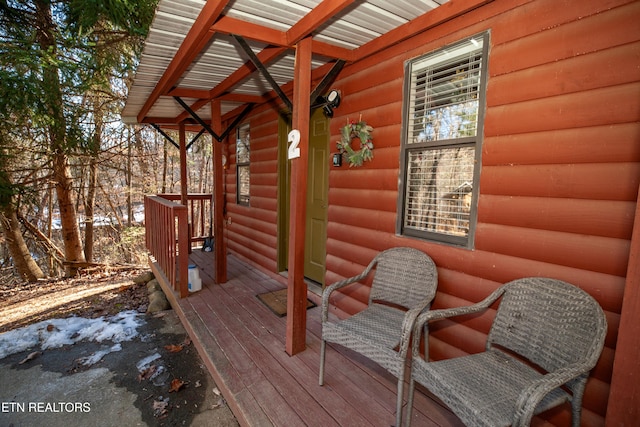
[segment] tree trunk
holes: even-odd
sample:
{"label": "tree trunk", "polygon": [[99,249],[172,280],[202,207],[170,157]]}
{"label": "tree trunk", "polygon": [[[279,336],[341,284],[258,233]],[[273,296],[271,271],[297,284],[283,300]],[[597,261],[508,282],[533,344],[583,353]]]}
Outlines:
{"label": "tree trunk", "polygon": [[90,154],[89,165],[89,180],[87,184],[87,191],[84,208],[85,212],[85,238],[84,255],[87,262],[93,262],[94,236],[94,225],[96,190],[98,179],[98,157],[100,151],[104,120],[104,112],[101,101],[100,95],[100,91],[96,89],[95,93],[89,95],[92,103],[93,115],[95,123],[95,127],[92,142],[89,149]]}
{"label": "tree trunk", "polygon": [[[67,156],[61,153],[55,153],[53,165],[54,169],[54,178],[61,223],[62,237],[64,245],[65,255],[65,260],[69,262],[84,262],[83,246],[81,242],[79,226],[77,220],[77,215],[74,204],[71,174]],[[71,267],[67,273],[71,276],[77,274],[77,269]]]}
{"label": "tree trunk", "polygon": [[157,178],[154,167],[148,165],[148,160],[145,151],[143,136],[141,134],[141,130],[133,126],[129,126],[129,135],[133,134],[133,146],[135,149],[135,154],[132,156],[137,159],[137,164],[139,171],[141,190],[143,194],[157,193],[158,185]]}
{"label": "tree trunk", "polygon": [[2,228],[6,238],[7,245],[13,259],[14,266],[22,279],[30,282],[34,282],[46,276],[32,257],[28,247],[25,242],[21,231],[20,226],[15,209],[12,204],[3,207],[0,216],[0,221],[2,224]]}
{"label": "tree trunk", "polygon": [[94,210],[96,194],[96,189],[98,174],[97,157],[93,154],[90,159],[89,170],[89,179],[86,198],[85,199],[85,239],[84,254],[87,262],[93,262],[94,232]]}
{"label": "tree trunk", "polygon": [[[63,108],[63,98],[59,80],[59,71],[53,60],[43,59],[44,104],[49,108],[51,123],[48,129],[52,160],[53,174],[61,219],[62,237],[64,244],[66,261],[73,262],[85,262],[73,196],[72,180],[68,157],[66,153],[66,121]],[[36,0],[37,40],[43,55],[49,55],[52,59],[57,56],[56,35],[56,27],[52,19],[51,4],[48,0]],[[77,268],[70,267],[66,273],[71,276],[77,273]]]}
{"label": "tree trunk", "polygon": [[12,190],[10,190],[13,186],[9,175],[6,170],[0,168],[0,186],[4,191],[0,195],[0,217],[1,229],[5,236],[5,240],[13,261],[14,266],[21,278],[27,281],[32,282],[45,277],[43,272],[34,260],[22,234],[16,210],[15,197]]}

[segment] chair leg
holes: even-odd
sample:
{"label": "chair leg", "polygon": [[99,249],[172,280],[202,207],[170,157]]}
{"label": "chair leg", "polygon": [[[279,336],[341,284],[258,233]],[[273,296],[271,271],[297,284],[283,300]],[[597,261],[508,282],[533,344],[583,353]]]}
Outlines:
{"label": "chair leg", "polygon": [[405,419],[405,423],[406,427],[410,427],[412,418],[413,405],[413,401],[415,389],[415,382],[412,377],[411,379],[410,377],[409,384],[407,407],[407,413]]}
{"label": "chair leg", "polygon": [[325,354],[326,342],[323,338],[321,341],[320,353],[320,357],[319,378],[319,385],[323,387],[324,379],[325,358]]}
{"label": "chair leg", "polygon": [[573,399],[571,403],[572,407],[572,427],[579,427],[581,423],[581,414],[582,404],[581,399],[577,399],[577,402],[575,399],[575,395],[574,397],[574,401]]}
{"label": "chair leg", "polygon": [[402,427],[402,405],[403,401],[404,381],[404,374],[398,380],[397,396],[396,413],[396,427]]}

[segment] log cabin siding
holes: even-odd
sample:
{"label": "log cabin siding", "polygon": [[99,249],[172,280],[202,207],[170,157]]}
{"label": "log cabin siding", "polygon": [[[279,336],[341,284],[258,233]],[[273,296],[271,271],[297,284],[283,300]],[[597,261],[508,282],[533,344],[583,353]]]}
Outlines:
{"label": "log cabin siding", "polygon": [[[409,39],[344,68],[333,86],[342,92],[342,102],[330,124],[332,153],[347,120],[363,120],[373,126],[374,159],[360,168],[330,167],[325,280],[327,284],[359,273],[378,252],[392,246],[411,246],[427,252],[438,265],[439,283],[434,309],[478,302],[501,284],[523,276],[550,276],[576,284],[594,296],[606,312],[609,328],[604,352],[589,381],[584,398],[583,425],[604,425],[640,178],[640,30],[640,2],[627,0],[558,1],[554,0],[496,0],[466,14],[433,27]],[[402,124],[404,62],[485,30],[490,31],[486,104],[475,247],[471,250],[396,235],[399,167]],[[277,272],[278,114],[271,104],[257,108],[247,120],[251,126],[251,199],[249,207],[235,205],[234,140],[229,143],[231,166],[227,172],[228,248],[270,271]],[[440,322],[431,328],[430,354],[435,360],[481,351],[494,314],[491,310],[483,315]],[[349,286],[332,301],[339,317],[356,313],[366,305],[370,282]],[[552,425],[568,425],[569,411],[566,406],[544,416]]]}
{"label": "log cabin siding", "polygon": [[269,108],[258,108],[244,123],[250,123],[250,199],[249,206],[237,205],[235,193],[236,186],[235,159],[235,138],[229,138],[230,168],[226,174],[227,228],[227,245],[229,249],[270,271],[277,271],[277,199],[278,129],[277,115]]}

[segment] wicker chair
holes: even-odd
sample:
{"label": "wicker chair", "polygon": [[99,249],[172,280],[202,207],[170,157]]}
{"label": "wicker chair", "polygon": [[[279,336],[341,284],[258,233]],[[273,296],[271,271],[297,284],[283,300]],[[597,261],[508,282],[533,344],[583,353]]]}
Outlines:
{"label": "wicker chair", "polygon": [[[320,361],[319,384],[323,386],[324,380],[325,350],[327,341],[339,344],[363,355],[381,365],[398,379],[396,425],[401,426],[403,390],[407,354],[414,321],[421,312],[428,309],[436,291],[437,281],[437,269],[431,258],[422,252],[411,248],[392,248],[382,252],[375,257],[361,274],[335,283],[325,288],[322,298],[322,335]],[[328,314],[330,297],[333,292],[348,285],[366,278],[375,266],[375,270],[367,308],[343,321],[329,321]]]}
{"label": "wicker chair", "polygon": [[[568,283],[548,278],[522,278],[501,286],[482,302],[466,307],[436,310],[421,315],[415,323],[412,369],[408,403],[408,426],[411,421],[412,401],[417,381],[437,396],[468,426],[529,426],[532,416],[568,401],[572,403],[572,425],[576,427],[580,424],[582,398],[588,375],[600,357],[607,329],[605,315],[596,301],[584,291]],[[501,300],[487,339],[486,352],[429,363],[427,353],[424,359],[420,356],[419,335],[428,321],[478,312],[486,309],[501,296]],[[428,354],[428,341],[424,349]]]}

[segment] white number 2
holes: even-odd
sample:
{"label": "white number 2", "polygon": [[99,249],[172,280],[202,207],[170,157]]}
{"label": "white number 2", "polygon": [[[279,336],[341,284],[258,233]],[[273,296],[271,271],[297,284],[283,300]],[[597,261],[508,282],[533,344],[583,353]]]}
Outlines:
{"label": "white number 2", "polygon": [[300,138],[300,134],[299,130],[295,129],[289,132],[288,137],[288,142],[292,142],[291,143],[288,149],[288,159],[292,159],[300,157],[300,150],[299,146]]}

